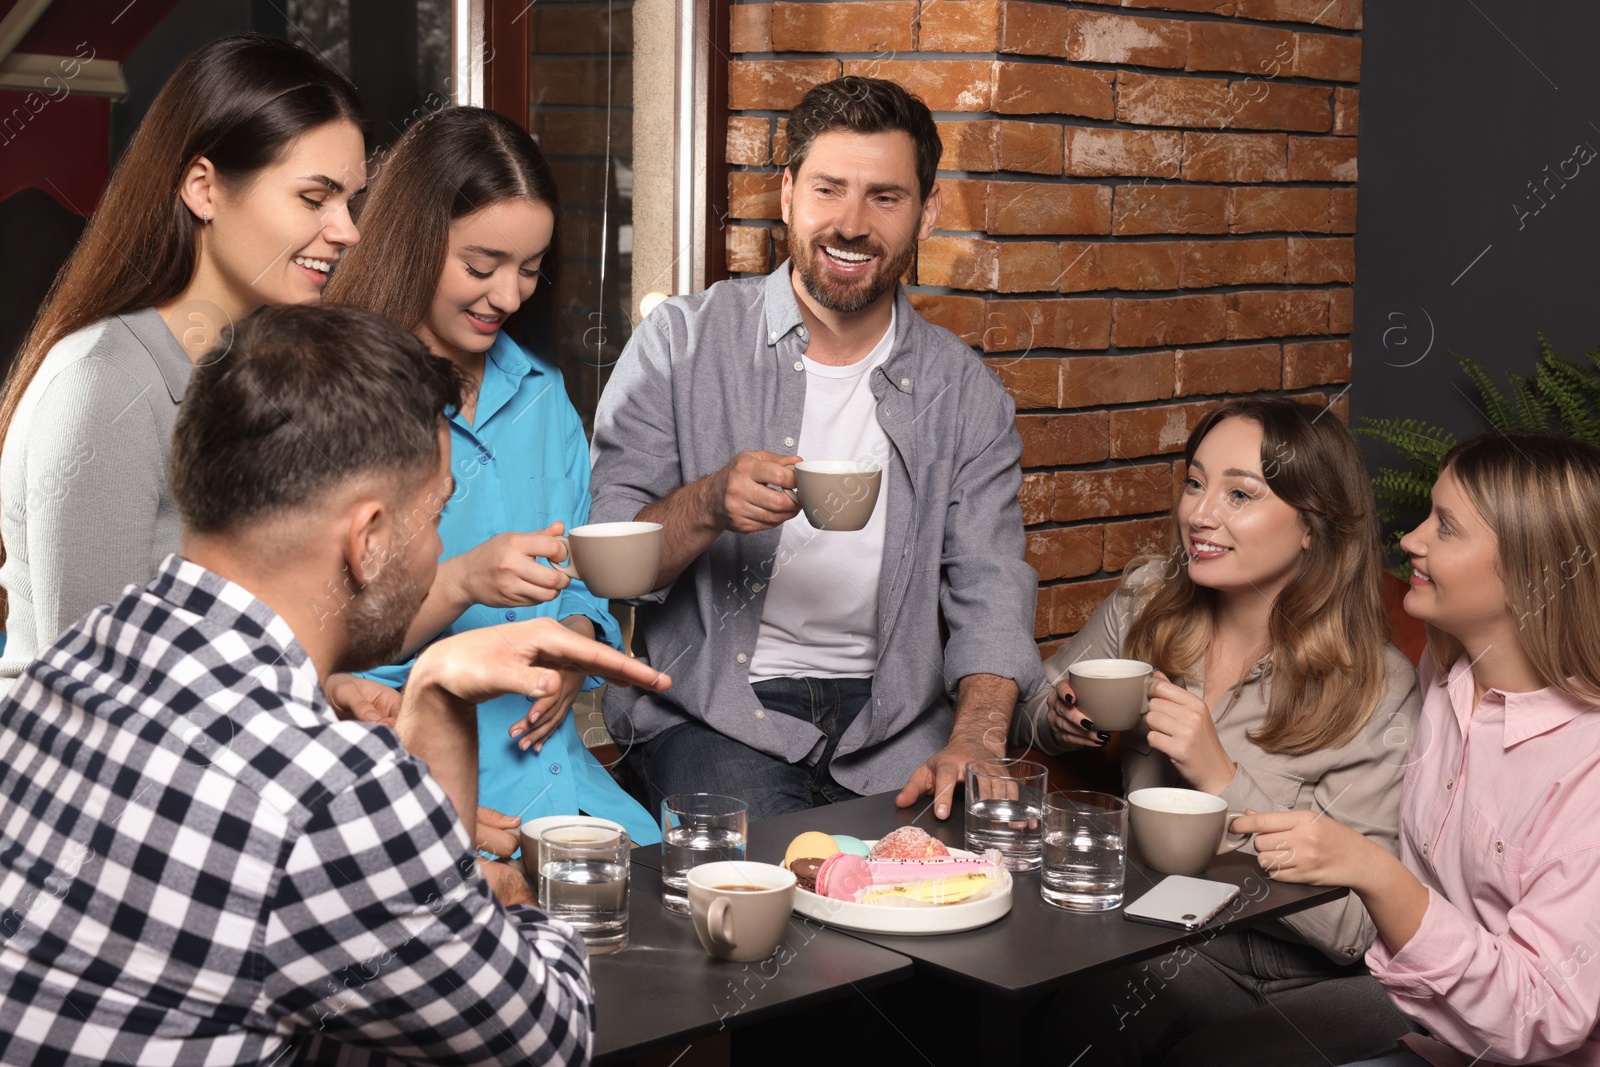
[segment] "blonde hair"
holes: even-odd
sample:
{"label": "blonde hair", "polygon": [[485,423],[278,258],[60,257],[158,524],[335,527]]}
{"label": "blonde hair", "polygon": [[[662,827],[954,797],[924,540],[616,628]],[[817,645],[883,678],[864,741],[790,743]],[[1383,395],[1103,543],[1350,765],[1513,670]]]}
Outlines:
{"label": "blonde hair", "polygon": [[[1337,418],[1319,416],[1320,408],[1285,398],[1249,398],[1227,402],[1203,419],[1189,438],[1184,457],[1189,464],[1207,433],[1228,418],[1244,418],[1262,428],[1261,469],[1272,492],[1295,508],[1311,537],[1296,571],[1275,602],[1270,621],[1272,671],[1266,721],[1248,737],[1264,751],[1296,756],[1346,744],[1366,725],[1381,698],[1386,677],[1385,648],[1390,626],[1381,601],[1381,550],[1378,524],[1364,460],[1348,431]],[[1173,510],[1167,568],[1153,578],[1124,642],[1124,655],[1153,663],[1177,680],[1201,663],[1212,639],[1217,593],[1192,582],[1183,561],[1177,509]]]}
{"label": "blonde hair", "polygon": [[[1498,542],[1498,576],[1505,587],[1507,611],[1517,620],[1521,646],[1541,682],[1591,704],[1600,705],[1600,573],[1594,565],[1600,528],[1600,446],[1550,434],[1521,431],[1486,432],[1453,448],[1443,457],[1440,473],[1449,472]],[[1459,640],[1430,624],[1427,628],[1433,665],[1443,674],[1464,652]]]}

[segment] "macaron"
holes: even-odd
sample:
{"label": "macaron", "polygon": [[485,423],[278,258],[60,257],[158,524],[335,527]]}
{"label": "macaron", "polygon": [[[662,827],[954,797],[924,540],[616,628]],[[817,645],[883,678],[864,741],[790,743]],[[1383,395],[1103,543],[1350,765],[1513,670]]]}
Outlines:
{"label": "macaron", "polygon": [[791,841],[786,851],[782,866],[790,869],[796,859],[807,857],[825,859],[840,852],[840,847],[830,835],[816,831],[809,831],[801,834]]}
{"label": "macaron", "polygon": [[811,892],[816,892],[816,879],[820,869],[825,860],[812,857],[802,857],[794,860],[790,868],[795,877],[798,888]]}
{"label": "macaron", "polygon": [[815,890],[820,896],[855,902],[857,892],[872,886],[872,877],[866,860],[861,857],[839,851],[828,858],[817,872]]}
{"label": "macaron", "polygon": [[832,835],[840,851],[863,857],[867,857],[869,853],[869,847],[861,839],[846,835]]}

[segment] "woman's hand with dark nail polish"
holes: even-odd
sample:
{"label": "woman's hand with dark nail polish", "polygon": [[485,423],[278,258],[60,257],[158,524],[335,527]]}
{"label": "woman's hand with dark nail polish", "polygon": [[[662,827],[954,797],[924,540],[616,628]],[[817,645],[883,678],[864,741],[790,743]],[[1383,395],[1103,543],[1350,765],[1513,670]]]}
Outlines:
{"label": "woman's hand with dark nail polish", "polygon": [[1066,748],[1092,747],[1096,744],[1093,723],[1074,710],[1075,697],[1068,682],[1061,680],[1048,694],[1046,719],[1051,735],[1057,744]]}

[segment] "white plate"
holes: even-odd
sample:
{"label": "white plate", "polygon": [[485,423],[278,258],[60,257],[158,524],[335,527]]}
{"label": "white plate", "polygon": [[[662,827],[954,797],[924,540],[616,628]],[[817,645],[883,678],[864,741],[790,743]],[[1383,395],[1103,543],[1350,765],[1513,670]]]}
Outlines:
{"label": "white plate", "polygon": [[[1002,878],[972,897],[955,904],[928,906],[878,905],[828,898],[800,888],[796,888],[794,912],[838,928],[874,933],[920,935],[952,933],[977,928],[998,920],[1012,909],[1012,876],[1002,869]],[[950,857],[960,859],[982,858],[977,854],[950,848]],[[876,842],[866,841],[869,847]]]}

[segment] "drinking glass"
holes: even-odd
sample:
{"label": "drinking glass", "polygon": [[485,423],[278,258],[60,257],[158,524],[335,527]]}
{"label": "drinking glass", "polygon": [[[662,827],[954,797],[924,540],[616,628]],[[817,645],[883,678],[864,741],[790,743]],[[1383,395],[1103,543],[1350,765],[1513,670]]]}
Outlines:
{"label": "drinking glass", "polygon": [[1038,869],[1042,860],[1040,825],[1048,770],[1037,762],[1013,759],[987,759],[968,762],[966,769],[966,797],[965,840],[967,849],[977,852],[990,848],[998,849],[1008,870],[1017,871]]}
{"label": "drinking glass", "polygon": [[591,825],[563,825],[547,829],[540,835],[539,904],[546,912],[571,924],[582,935],[591,956],[615,952],[626,946],[628,921],[629,841],[625,833]]}
{"label": "drinking glass", "polygon": [[736,798],[710,793],[690,793],[667,796],[662,803],[661,821],[662,841],[662,904],[669,910],[686,916],[691,912],[686,890],[688,870],[705,863],[745,859],[748,803]]}
{"label": "drinking glass", "polygon": [[1126,800],[1106,794],[1087,791],[1057,791],[1045,797],[1041,891],[1044,901],[1069,910],[1098,911],[1117,908],[1123,901],[1128,833],[1128,806]]}

